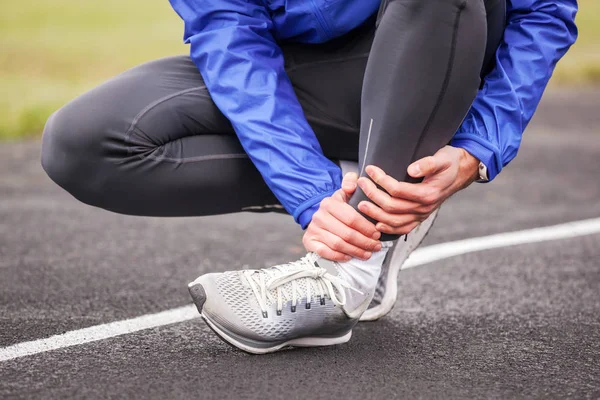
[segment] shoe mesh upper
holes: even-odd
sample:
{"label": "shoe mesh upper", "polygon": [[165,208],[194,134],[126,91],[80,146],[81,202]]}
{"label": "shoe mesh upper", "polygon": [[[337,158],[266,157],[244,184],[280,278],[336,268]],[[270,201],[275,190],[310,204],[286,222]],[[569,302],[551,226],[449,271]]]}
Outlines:
{"label": "shoe mesh upper", "polygon": [[268,337],[272,339],[283,337],[293,328],[293,320],[280,317],[276,320],[262,318],[261,311],[257,304],[253,308],[251,296],[253,296],[251,289],[244,285],[240,279],[239,272],[225,272],[218,277],[216,281],[217,288],[223,299],[240,320],[244,327],[263,337]]}

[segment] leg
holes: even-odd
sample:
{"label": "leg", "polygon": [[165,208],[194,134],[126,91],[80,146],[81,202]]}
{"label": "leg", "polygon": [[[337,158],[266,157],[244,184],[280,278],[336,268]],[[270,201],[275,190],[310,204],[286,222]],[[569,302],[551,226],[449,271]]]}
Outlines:
{"label": "leg", "polygon": [[[44,132],[42,148],[42,165],[53,180],[83,202],[119,213],[152,216],[175,216],[208,215],[242,210],[246,207],[278,203],[241,147],[229,123],[212,103],[199,73],[188,57],[171,57],[142,65],[126,72],[72,101],[49,118]],[[231,192],[235,186],[239,194],[232,197]]]}
{"label": "leg", "polygon": [[[438,0],[425,2],[416,0],[389,0],[382,5],[381,17],[368,61],[363,84],[361,116],[360,166],[362,177],[366,165],[375,164],[397,179],[409,181],[406,171],[409,164],[416,159],[432,154],[448,143],[467,112],[478,90],[486,42],[486,13],[482,0]],[[359,188],[349,203],[356,207],[361,200],[369,200]],[[384,235],[381,240],[393,240],[398,236]]]}
{"label": "leg", "polygon": [[[370,321],[379,319],[390,312],[396,302],[397,294],[397,284],[398,274],[402,266],[413,250],[418,247],[432,225],[437,213],[437,209],[431,216],[411,232],[406,241],[397,241],[385,260],[376,288],[374,297],[368,309],[361,317],[361,321]],[[494,66],[494,56],[504,30],[506,6],[504,0],[484,0],[487,13],[487,40],[484,60],[480,74],[484,78]],[[399,171],[399,179],[403,176],[406,167],[413,159],[407,161],[399,160],[404,163],[404,169]],[[448,134],[452,134],[454,130],[448,130]]]}
{"label": "leg", "polygon": [[[169,57],[133,68],[74,100],[52,115],[45,127],[42,148],[42,165],[52,179],[77,198],[85,203],[119,213],[149,216],[201,216],[246,211],[285,211],[271,192],[241,146],[229,122],[214,105],[196,68],[188,57]],[[341,40],[326,46],[284,45],[289,74],[297,89],[300,102],[327,155],[331,158],[356,160],[358,151],[359,113],[361,79],[348,82],[353,77],[335,73],[339,63],[350,63],[354,70],[364,71],[371,40],[369,36],[360,38],[359,43]],[[316,96],[309,86],[316,80],[326,79],[332,86],[325,96]],[[325,111],[333,104],[337,106],[331,111]],[[358,48],[359,56],[353,51]]]}

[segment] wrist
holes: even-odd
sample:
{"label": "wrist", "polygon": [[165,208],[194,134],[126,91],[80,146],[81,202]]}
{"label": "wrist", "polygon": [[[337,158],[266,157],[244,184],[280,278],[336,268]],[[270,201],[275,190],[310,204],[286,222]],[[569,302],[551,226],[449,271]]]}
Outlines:
{"label": "wrist", "polygon": [[465,187],[472,183],[479,179],[479,168],[480,160],[464,149],[458,148],[460,155],[459,165],[460,175],[466,178],[465,183]]}

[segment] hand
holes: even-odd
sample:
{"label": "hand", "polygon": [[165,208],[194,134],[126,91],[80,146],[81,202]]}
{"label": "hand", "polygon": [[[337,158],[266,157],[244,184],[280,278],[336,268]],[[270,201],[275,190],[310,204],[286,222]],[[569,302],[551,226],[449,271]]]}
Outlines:
{"label": "hand", "polygon": [[307,251],[312,251],[329,260],[343,262],[355,257],[362,259],[369,259],[374,251],[381,250],[381,243],[377,240],[381,235],[373,224],[347,203],[349,199],[356,189],[358,176],[354,173],[349,173],[344,176],[341,188],[331,196],[321,201],[319,209],[314,215],[303,236],[303,243]]}
{"label": "hand", "polygon": [[[358,206],[360,211],[378,221],[376,227],[380,232],[392,234],[407,234],[423,221],[449,197],[478,179],[478,170],[479,160],[463,149],[446,146],[432,156],[421,159],[410,165],[407,170],[408,174],[415,178],[424,178],[421,183],[412,183],[400,182],[388,175],[378,167],[368,165],[365,170],[372,180],[362,176],[357,183],[373,203],[366,201],[360,202]],[[386,191],[379,190],[373,182],[376,183]]]}

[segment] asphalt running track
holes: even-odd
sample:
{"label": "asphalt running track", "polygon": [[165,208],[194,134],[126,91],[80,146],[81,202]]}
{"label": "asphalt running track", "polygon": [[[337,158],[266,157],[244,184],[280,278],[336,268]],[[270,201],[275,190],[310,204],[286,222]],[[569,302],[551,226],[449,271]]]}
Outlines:
{"label": "asphalt running track", "polygon": [[[600,197],[600,90],[549,92],[527,133],[519,156],[493,184],[472,186],[447,203],[419,255],[400,276],[400,297],[391,315],[379,322],[359,324],[350,343],[333,348],[291,350],[267,356],[250,356],[221,343],[186,307],[189,303],[185,283],[202,273],[248,266],[260,267],[297,258],[302,254],[301,233],[289,216],[241,214],[220,217],[165,219],[126,217],[81,205],[48,181],[38,164],[39,141],[0,145],[0,361],[0,398],[307,398],[343,397],[348,398],[509,398],[513,397],[600,398]],[[458,246],[430,247],[460,240],[463,251],[425,261]],[[489,235],[526,230],[526,234],[496,235],[502,243],[491,249]],[[24,341],[35,354],[25,355]],[[58,344],[58,349],[46,351],[48,344]],[[579,220],[579,225],[560,225]],[[522,243],[535,236],[535,243]],[[554,226],[534,232],[529,229]]]}

